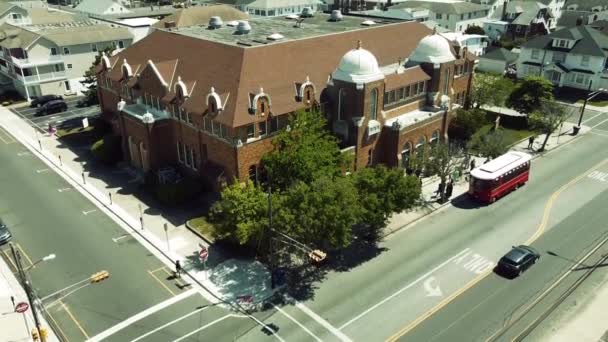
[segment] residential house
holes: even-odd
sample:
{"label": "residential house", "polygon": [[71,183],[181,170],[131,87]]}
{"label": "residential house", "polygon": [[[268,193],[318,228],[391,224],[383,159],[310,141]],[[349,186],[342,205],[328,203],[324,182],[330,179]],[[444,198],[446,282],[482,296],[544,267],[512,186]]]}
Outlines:
{"label": "residential house", "polygon": [[593,22],[590,26],[595,29],[606,35],[608,35],[608,20],[600,20]]}
{"label": "residential house", "polygon": [[[391,6],[383,9],[375,8],[370,10],[358,11],[351,11],[350,13],[360,14],[370,16],[387,18],[392,19],[408,20],[422,22],[428,22],[431,17],[431,13],[428,9],[424,8],[395,8],[395,6]],[[433,23],[438,26],[440,30],[449,31],[436,23],[434,21]]]}
{"label": "residential house", "polygon": [[[202,177],[215,185],[230,181],[262,180],[260,159],[272,149],[273,136],[287,127],[289,114],[315,107],[324,112],[343,152],[353,155],[353,170],[379,164],[407,168],[412,154],[423,152],[427,146],[445,138],[449,120],[454,110],[463,104],[470,88],[475,56],[417,22],[373,21],[373,18],[345,16],[341,20],[331,21],[327,14],[319,14],[305,20],[304,27],[284,18],[255,18],[235,26],[223,26],[213,29],[197,26],[156,30],[136,44],[113,56],[104,56],[97,70],[99,96],[104,119],[111,123],[115,132],[122,137],[124,156],[133,167],[141,172],[155,171],[174,164],[182,174]],[[205,61],[191,51],[204,51]]]}
{"label": "residential house", "polygon": [[444,2],[414,0],[407,0],[390,7],[392,10],[408,8],[424,8],[429,10],[430,14],[430,19],[436,22],[441,26],[451,31],[460,32],[464,32],[468,27],[473,26],[483,27],[483,23],[489,13],[489,6],[462,1]]}
{"label": "residential house", "polygon": [[589,26],[580,25],[573,28],[567,28],[556,31],[548,35],[538,37],[529,41],[522,46],[517,65],[517,78],[523,78],[530,75],[541,76],[549,80],[557,87],[568,87],[586,89],[592,81],[592,89],[608,88],[608,36],[605,35]]}
{"label": "residential house", "polygon": [[0,2],[0,23],[8,23],[14,25],[22,25],[31,24],[31,18],[27,9],[11,3],[7,2]]}
{"label": "residential house", "polygon": [[477,70],[480,71],[499,74],[503,75],[510,68],[514,69],[516,65],[519,54],[515,53],[503,48],[497,48],[479,57],[479,61],[477,66]]}
{"label": "residential house", "polygon": [[133,38],[129,32],[124,29],[95,24],[89,21],[36,25],[15,26],[6,23],[0,26],[0,73],[5,79],[10,77],[14,88],[27,98],[47,94],[68,94],[79,93],[83,90],[80,81],[95,59],[99,52],[108,47],[119,49],[125,48],[131,45]]}
{"label": "residential house", "polygon": [[503,37],[504,37],[509,27],[509,22],[496,19],[489,19],[483,22],[483,28],[485,33],[491,41],[499,41]]}
{"label": "residential house", "polygon": [[564,10],[571,11],[582,11],[597,12],[608,11],[608,3],[604,0],[565,0]]}
{"label": "residential house", "polygon": [[476,56],[480,56],[485,54],[488,43],[489,38],[485,35],[471,34],[465,34],[461,32],[448,32],[440,34],[449,40],[454,42],[461,47],[466,47],[468,51]]}
{"label": "residential house", "polygon": [[75,8],[75,10],[81,12],[94,15],[110,15],[126,13],[132,12],[124,6],[121,2],[114,0],[82,0]]}
{"label": "residential house", "polygon": [[323,4],[321,0],[218,0],[217,3],[229,5],[234,7],[253,16],[270,17],[290,15],[291,14],[297,15],[301,14],[304,8],[308,8],[314,13],[322,10],[320,6]]}
{"label": "residential house", "polygon": [[512,0],[509,2],[499,6],[490,19],[504,21],[508,22],[507,32],[501,36],[506,35],[512,39],[520,38],[527,39],[535,36],[548,34],[556,24],[556,19],[549,7],[540,1],[520,0]]}

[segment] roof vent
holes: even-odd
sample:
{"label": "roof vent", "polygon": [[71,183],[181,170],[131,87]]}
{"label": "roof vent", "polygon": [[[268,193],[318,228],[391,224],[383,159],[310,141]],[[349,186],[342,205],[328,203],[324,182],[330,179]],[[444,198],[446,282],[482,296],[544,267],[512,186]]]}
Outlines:
{"label": "roof vent", "polygon": [[237,26],[236,28],[237,34],[247,34],[251,31],[251,27],[248,21],[239,21]]}
{"label": "roof vent", "polygon": [[335,22],[340,21],[343,19],[343,16],[340,10],[332,10],[332,11],[330,15],[329,21]]}
{"label": "roof vent", "polygon": [[270,35],[266,38],[269,40],[275,41],[280,40],[284,38],[284,36],[278,33],[274,33]]}
{"label": "roof vent", "polygon": [[234,21],[229,21],[225,24],[230,27],[234,27],[238,26],[238,21],[232,20]]}
{"label": "roof vent", "polygon": [[298,19],[299,17],[299,15],[295,14],[290,14],[285,17],[287,19]]}
{"label": "roof vent", "polygon": [[304,17],[303,18],[307,17],[311,17],[313,16],[313,12],[312,8],[308,7],[304,7],[300,15],[300,17]]}
{"label": "roof vent", "polygon": [[372,26],[376,24],[374,21],[370,20],[366,20],[362,22],[361,25],[366,26]]}
{"label": "roof vent", "polygon": [[223,24],[222,19],[218,16],[212,16],[209,21],[209,23],[208,27],[211,29],[216,29],[221,28],[221,27]]}
{"label": "roof vent", "polygon": [[172,28],[176,27],[176,25],[175,21],[168,21],[164,23],[164,27],[167,28]]}

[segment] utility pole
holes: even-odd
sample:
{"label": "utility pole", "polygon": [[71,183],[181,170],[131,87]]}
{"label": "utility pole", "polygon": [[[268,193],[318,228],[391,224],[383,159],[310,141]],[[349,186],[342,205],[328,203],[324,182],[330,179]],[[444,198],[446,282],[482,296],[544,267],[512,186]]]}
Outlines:
{"label": "utility pole", "polygon": [[[268,238],[269,244],[269,256],[271,276],[271,289],[275,289],[275,282],[274,271],[275,273],[274,257],[272,248],[273,246],[272,238],[271,236],[269,240]],[[271,186],[269,181],[268,188],[268,192],[269,218],[269,222],[268,229],[270,234],[272,234],[272,191]]]}
{"label": "utility pole", "polygon": [[36,308],[32,294],[32,288],[23,269],[21,262],[21,257],[19,252],[15,249],[13,244],[11,242],[10,246],[11,250],[20,279],[26,293],[30,307],[32,311],[33,316],[37,332],[42,342],[46,342],[46,334],[42,333],[37,313]]}
{"label": "utility pole", "polygon": [[573,131],[574,135],[577,135],[581,127],[583,117],[586,106],[589,99],[592,85],[592,81],[590,78],[589,83],[589,84],[585,98],[585,100],[582,107],[579,118],[578,123],[575,127],[574,125]]}

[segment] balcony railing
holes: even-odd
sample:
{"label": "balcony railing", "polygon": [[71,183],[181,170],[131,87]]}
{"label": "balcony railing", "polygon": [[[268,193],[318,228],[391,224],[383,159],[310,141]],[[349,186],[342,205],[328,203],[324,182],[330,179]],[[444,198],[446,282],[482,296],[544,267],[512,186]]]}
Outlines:
{"label": "balcony railing", "polygon": [[54,80],[64,79],[67,77],[65,71],[59,71],[57,72],[45,73],[37,75],[26,76],[22,76],[19,74],[15,74],[15,77],[20,80],[27,84],[29,83],[33,83],[45,81]]}
{"label": "balcony railing", "polygon": [[30,58],[20,58],[11,56],[11,62],[20,67],[26,67],[31,66],[42,65],[55,64],[63,62],[62,55],[50,55],[45,58],[44,57]]}

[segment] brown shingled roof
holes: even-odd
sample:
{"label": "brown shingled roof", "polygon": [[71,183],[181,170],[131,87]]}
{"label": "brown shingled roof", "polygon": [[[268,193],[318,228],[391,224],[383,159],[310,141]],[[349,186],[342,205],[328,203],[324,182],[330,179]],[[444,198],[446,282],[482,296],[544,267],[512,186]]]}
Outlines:
{"label": "brown shingled roof", "polygon": [[364,29],[282,42],[247,48],[187,36],[173,32],[158,30],[112,58],[127,59],[131,64],[144,63],[149,59],[155,63],[167,83],[172,82],[167,75],[169,68],[158,66],[164,61],[179,59],[175,72],[175,80],[178,74],[185,81],[197,81],[196,88],[190,98],[185,101],[184,106],[187,110],[199,113],[205,112],[207,95],[212,86],[218,94],[230,94],[226,107],[215,119],[224,124],[235,127],[255,122],[257,117],[248,113],[250,92],[256,94],[261,87],[270,96],[272,104],[271,111],[277,114],[292,112],[303,106],[294,100],[294,82],[303,82],[308,75],[319,90],[324,88],[328,75],[336,69],[343,55],[355,47],[357,41],[361,40],[364,47],[375,55],[380,65],[386,65],[410,55],[420,40],[432,32],[425,25],[415,22],[403,22]]}
{"label": "brown shingled roof", "polygon": [[402,87],[405,85],[422,81],[429,80],[432,78],[419,66],[414,66],[403,71],[403,73],[398,74],[396,73],[385,76],[385,90],[387,91]]}

